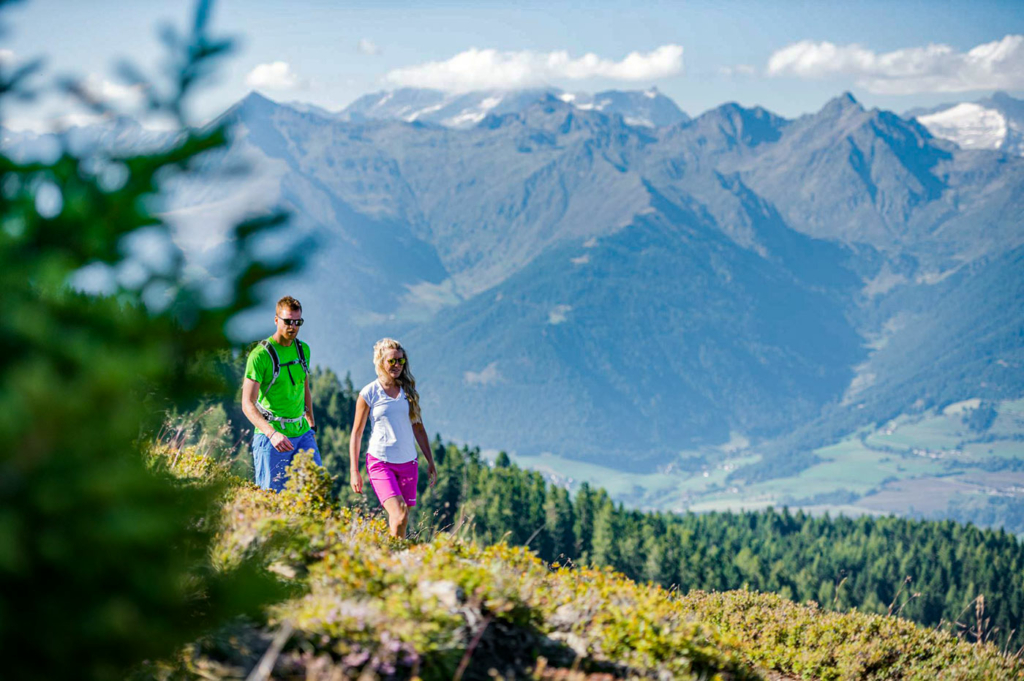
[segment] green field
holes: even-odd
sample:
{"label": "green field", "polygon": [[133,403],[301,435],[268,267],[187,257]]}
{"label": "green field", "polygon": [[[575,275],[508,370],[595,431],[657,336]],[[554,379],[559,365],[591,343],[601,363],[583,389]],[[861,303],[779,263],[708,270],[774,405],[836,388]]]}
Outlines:
{"label": "green field", "polygon": [[959,495],[994,495],[1024,500],[1023,472],[985,473],[979,466],[990,466],[995,461],[1024,460],[1024,399],[995,404],[996,416],[985,432],[972,431],[965,420],[981,402],[970,400],[920,414],[902,416],[815,451],[821,462],[795,475],[742,486],[727,481],[730,472],[761,459],[756,447],[737,434],[726,445],[697,452],[682,452],[680,458],[700,457],[705,463],[703,470],[689,473],[671,465],[656,473],[636,474],[547,454],[532,456],[511,455],[517,465],[539,471],[556,482],[576,490],[581,482],[606,489],[615,500],[641,509],[712,511],[761,509],[770,506],[802,507],[810,512],[838,514],[939,512]]}
{"label": "green field", "polygon": [[[556,483],[566,485],[575,490],[583,481],[594,487],[604,488],[615,499],[634,507],[646,509],[683,510],[689,500],[725,486],[726,477],[736,468],[758,461],[757,455],[740,456],[722,461],[706,470],[694,473],[687,473],[676,470],[644,474],[630,473],[546,453],[536,456],[510,455],[513,461],[521,467],[537,470]],[[493,458],[498,452],[483,452],[486,458]]]}

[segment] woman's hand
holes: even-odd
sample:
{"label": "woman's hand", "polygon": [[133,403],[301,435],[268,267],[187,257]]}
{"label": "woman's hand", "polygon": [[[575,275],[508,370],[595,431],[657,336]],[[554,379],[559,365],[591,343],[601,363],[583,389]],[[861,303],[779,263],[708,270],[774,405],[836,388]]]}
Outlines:
{"label": "woman's hand", "polygon": [[437,471],[435,466],[432,460],[429,465],[428,472],[429,483],[432,488],[437,482]]}
{"label": "woman's hand", "polygon": [[360,472],[358,468],[351,469],[350,480],[351,488],[356,494],[361,494],[363,489],[363,484]]}

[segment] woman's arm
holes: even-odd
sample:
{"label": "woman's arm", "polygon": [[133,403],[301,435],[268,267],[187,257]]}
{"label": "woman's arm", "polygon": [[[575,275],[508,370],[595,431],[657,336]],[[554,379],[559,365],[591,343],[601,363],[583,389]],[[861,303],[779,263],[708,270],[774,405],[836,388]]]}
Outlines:
{"label": "woman's arm", "polygon": [[414,435],[420,449],[428,461],[428,474],[431,487],[437,482],[437,473],[433,458],[428,435],[422,422],[417,422],[412,425]]}
{"label": "woman's arm", "polygon": [[353,490],[357,493],[362,493],[362,483],[360,471],[360,449],[363,433],[369,412],[369,406],[361,395],[357,399],[355,410],[355,415],[350,440],[350,483]]}

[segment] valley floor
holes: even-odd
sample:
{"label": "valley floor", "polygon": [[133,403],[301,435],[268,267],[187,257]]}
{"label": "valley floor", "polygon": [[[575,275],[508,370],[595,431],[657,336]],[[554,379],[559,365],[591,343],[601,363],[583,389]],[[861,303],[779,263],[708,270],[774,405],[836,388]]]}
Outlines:
{"label": "valley floor", "polygon": [[[817,514],[871,515],[893,514],[934,519],[950,518],[983,526],[1003,527],[1014,534],[1024,535],[1024,399],[985,405],[974,399],[914,416],[903,416],[879,426],[867,428],[839,442],[814,451],[821,461],[795,475],[746,485],[730,480],[730,474],[761,457],[741,436],[721,448],[680,453],[680,466],[671,464],[652,474],[635,474],[546,454],[535,456],[512,456],[518,465],[540,471],[556,483],[573,487],[582,482],[607,489],[614,499],[632,507],[651,510],[704,512],[708,511],[749,510],[786,506]],[[970,420],[980,409],[991,409],[988,419],[972,429]],[[702,461],[697,471],[691,462]]]}

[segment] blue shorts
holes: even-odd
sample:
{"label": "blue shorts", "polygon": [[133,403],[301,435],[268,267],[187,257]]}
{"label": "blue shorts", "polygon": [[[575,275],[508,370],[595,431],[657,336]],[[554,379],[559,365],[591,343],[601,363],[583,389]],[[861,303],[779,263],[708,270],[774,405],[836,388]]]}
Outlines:
{"label": "blue shorts", "polygon": [[287,452],[278,452],[271,443],[269,438],[257,431],[254,436],[252,447],[255,469],[255,481],[258,486],[264,489],[269,489],[279,492],[283,489],[287,479],[286,471],[294,456],[300,451],[312,449],[314,453],[314,460],[318,466],[323,464],[315,438],[314,431],[309,430],[297,438],[289,438],[294,448]]}

